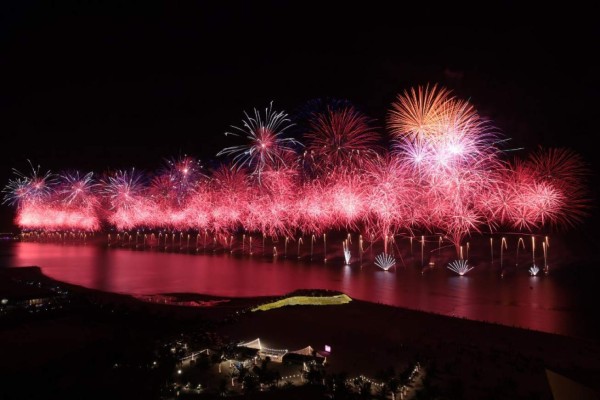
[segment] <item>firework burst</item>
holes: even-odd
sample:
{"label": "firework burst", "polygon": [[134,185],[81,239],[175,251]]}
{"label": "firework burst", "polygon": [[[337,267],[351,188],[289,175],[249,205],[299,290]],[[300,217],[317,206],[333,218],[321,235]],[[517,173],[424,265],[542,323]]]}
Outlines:
{"label": "firework burst", "polygon": [[217,155],[233,156],[233,166],[238,167],[247,167],[260,178],[264,169],[268,167],[275,168],[289,163],[291,159],[295,158],[295,147],[302,146],[296,139],[286,136],[286,132],[292,125],[286,113],[273,111],[272,102],[262,115],[256,108],[253,117],[244,112],[245,118],[242,123],[242,127],[233,126],[233,132],[226,132],[225,136],[230,135],[247,138],[247,144],[229,147],[220,151]]}
{"label": "firework burst", "polygon": [[241,128],[234,128],[232,135],[247,139],[246,145],[225,148],[218,154],[231,156],[230,162],[206,173],[197,159],[187,156],[172,159],[155,174],[149,185],[134,169],[117,172],[96,182],[92,173],[66,173],[56,177],[32,167],[29,175],[17,171],[3,190],[4,202],[17,206],[16,224],[26,229],[55,230],[97,230],[106,225],[124,229],[146,229],[188,231],[201,231],[204,239],[232,249],[232,237],[237,232],[284,238],[286,244],[301,233],[310,237],[311,251],[318,238],[331,230],[359,231],[367,241],[386,240],[398,234],[413,236],[415,231],[440,234],[452,242],[458,254],[466,236],[484,231],[491,232],[502,228],[528,232],[552,226],[567,226],[581,221],[590,205],[584,183],[587,173],[581,158],[567,149],[539,150],[526,160],[503,161],[498,145],[498,136],[489,123],[479,116],[472,105],[453,96],[448,90],[434,86],[414,89],[399,96],[387,118],[393,146],[389,151],[377,147],[378,135],[370,126],[370,121],[347,103],[311,111],[303,132],[309,143],[302,157],[294,151],[301,144],[287,135],[291,123],[285,113],[273,111],[272,105],[264,111],[246,115]]}
{"label": "firework burst", "polygon": [[142,175],[136,172],[134,168],[130,170],[117,171],[114,175],[109,177],[107,181],[104,182],[102,194],[110,200],[110,205],[112,209],[121,208],[125,208],[125,209],[133,207],[143,195],[145,191]]}
{"label": "firework burst", "polygon": [[186,155],[177,159],[172,159],[167,161],[167,167],[164,172],[164,173],[171,183],[171,192],[175,201],[180,205],[198,190],[198,187],[205,176],[202,171],[203,169],[201,162],[194,158]]}
{"label": "firework burst", "polygon": [[32,171],[28,174],[23,173],[16,169],[12,169],[16,178],[10,180],[3,190],[4,194],[4,203],[20,206],[27,203],[43,202],[51,198],[54,191],[53,185],[55,182],[55,176],[49,171],[42,173],[40,170],[41,166],[34,167],[30,160],[28,161]]}
{"label": "firework burst", "polygon": [[67,173],[60,175],[58,186],[56,190],[57,194],[65,204],[73,206],[94,207],[98,205],[97,191],[99,187],[98,183],[94,181],[92,172],[85,174],[84,175],[77,171],[75,172]]}
{"label": "firework burst", "polygon": [[412,88],[401,95],[398,95],[396,102],[393,103],[388,118],[388,125],[391,131],[394,136],[407,136],[413,140],[432,137],[438,135],[440,131],[440,127],[445,119],[444,112],[447,108],[447,103],[453,99],[449,90],[434,85],[432,88],[419,86],[416,90]]}
{"label": "firework burst", "polygon": [[375,130],[369,126],[369,119],[351,106],[348,106],[340,110],[334,110],[330,109],[326,112],[314,115],[310,122],[309,130],[305,135],[308,143],[307,150],[320,170],[335,170],[336,168],[353,169],[361,166],[364,160],[376,153],[379,136]]}
{"label": "firework burst", "polygon": [[[533,181],[545,183],[546,200],[543,204],[546,209],[550,208],[551,212],[546,219],[556,225],[562,224],[573,225],[582,222],[587,215],[590,204],[589,196],[586,185],[584,183],[589,175],[589,171],[580,155],[569,149],[552,148],[546,150],[540,149],[529,157],[528,162]],[[544,223],[544,213],[541,212],[542,224]]]}

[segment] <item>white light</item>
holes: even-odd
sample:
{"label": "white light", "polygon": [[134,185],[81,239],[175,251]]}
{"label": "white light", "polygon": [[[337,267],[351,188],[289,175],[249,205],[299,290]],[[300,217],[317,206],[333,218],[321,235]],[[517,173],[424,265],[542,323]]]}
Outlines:
{"label": "white light", "polygon": [[395,266],[396,263],[395,258],[388,254],[382,253],[376,257],[375,261],[375,265],[386,271],[388,271],[391,267]]}
{"label": "white light", "polygon": [[465,275],[468,272],[474,268],[475,267],[469,267],[467,261],[465,260],[455,260],[446,267],[461,276]]}
{"label": "white light", "polygon": [[539,272],[540,268],[535,265],[533,265],[533,266],[528,269],[530,270],[528,270],[531,275],[532,276],[536,276]]}
{"label": "white light", "polygon": [[176,372],[178,372],[178,374],[182,374],[182,370],[180,369]]}
{"label": "white light", "polygon": [[346,265],[349,265],[351,260],[351,254],[350,250],[346,248],[343,252],[344,252],[344,256]]}

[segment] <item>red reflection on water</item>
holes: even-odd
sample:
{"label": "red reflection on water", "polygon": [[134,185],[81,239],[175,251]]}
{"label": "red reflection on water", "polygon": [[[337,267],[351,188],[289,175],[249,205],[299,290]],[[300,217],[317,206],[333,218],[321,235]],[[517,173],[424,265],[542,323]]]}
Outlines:
{"label": "red reflection on water", "polygon": [[275,261],[258,257],[239,258],[221,254],[198,255],[102,248],[98,246],[75,246],[18,242],[12,245],[10,265],[19,266],[39,265],[46,275],[57,280],[105,291],[133,294],[148,294],[182,292],[193,292],[221,296],[246,297],[284,294],[298,289],[315,288],[338,290],[346,293],[353,298],[471,319],[483,320],[544,331],[576,335],[573,330],[576,324],[569,308],[579,306],[570,300],[569,291],[550,276],[532,278],[524,271],[507,275],[503,278],[493,271],[475,270],[460,278],[444,268],[438,267],[422,275],[420,269],[409,266],[386,272],[371,265],[359,266],[344,266],[342,261],[331,260],[326,264],[309,264],[279,259]]}

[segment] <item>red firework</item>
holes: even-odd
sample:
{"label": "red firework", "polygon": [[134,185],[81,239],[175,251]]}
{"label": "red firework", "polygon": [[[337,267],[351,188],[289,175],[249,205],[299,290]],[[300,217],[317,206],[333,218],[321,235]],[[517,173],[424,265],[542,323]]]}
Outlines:
{"label": "red firework", "polygon": [[376,154],[378,142],[380,138],[378,133],[370,126],[368,118],[350,106],[340,110],[334,110],[330,109],[324,113],[315,115],[311,121],[309,129],[305,136],[307,140],[307,150],[311,158],[321,170],[341,168],[352,169],[361,165],[365,159]]}
{"label": "red firework", "polygon": [[[379,136],[369,125],[369,120],[350,106],[316,115],[305,135],[309,142],[305,156],[298,160],[293,148],[298,142],[283,135],[290,124],[285,113],[275,113],[269,108],[264,115],[256,111],[253,117],[248,116],[238,133],[245,133],[249,143],[221,152],[234,156],[230,164],[219,167],[206,177],[198,160],[187,156],[170,161],[154,178],[149,186],[135,170],[120,171],[100,182],[93,181],[93,174],[64,174],[57,179],[50,173],[42,174],[36,169],[29,175],[18,173],[4,189],[4,201],[17,205],[16,223],[24,229],[57,230],[97,230],[106,223],[120,229],[150,228],[160,230],[203,231],[205,240],[210,230],[213,240],[231,248],[231,236],[239,230],[289,238],[300,232],[307,235],[320,235],[334,228],[367,232],[366,241],[402,233],[412,235],[414,230],[444,234],[459,248],[465,236],[477,232],[506,228],[529,231],[573,224],[582,220],[590,206],[584,184],[587,172],[580,156],[565,149],[538,150],[526,160],[508,163],[501,160],[495,132],[470,104],[453,97],[448,90],[434,86],[414,89],[399,96],[387,120],[393,136],[393,152],[386,152],[377,147]],[[307,174],[306,164],[317,168],[318,174]]]}
{"label": "red firework", "polygon": [[[581,222],[588,213],[590,202],[588,191],[584,183],[589,175],[589,171],[580,155],[569,149],[556,148],[540,149],[532,154],[529,158],[528,163],[532,176],[531,181],[545,183],[556,193],[553,197],[563,199],[557,206],[550,221],[557,225],[562,224],[573,225]],[[550,189],[543,190],[549,194]]]}

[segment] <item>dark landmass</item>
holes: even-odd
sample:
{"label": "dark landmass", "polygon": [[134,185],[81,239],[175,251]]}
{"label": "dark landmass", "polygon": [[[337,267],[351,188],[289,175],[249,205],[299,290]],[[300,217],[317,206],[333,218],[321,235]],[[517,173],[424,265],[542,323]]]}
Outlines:
{"label": "dark landmass", "polygon": [[351,375],[365,374],[372,377],[389,368],[402,369],[414,361],[426,362],[435,372],[430,376],[432,387],[437,387],[436,393],[454,394],[449,398],[552,398],[545,374],[546,367],[599,390],[600,384],[596,379],[600,374],[600,347],[597,342],[575,339],[569,337],[481,322],[448,317],[355,300],[348,304],[331,307],[290,307],[263,312],[247,313],[234,324],[224,326],[220,332],[244,340],[260,337],[268,342],[270,347],[295,349],[310,345],[321,350],[325,344],[332,346],[332,356],[328,358],[330,372],[347,372]]}
{"label": "dark landmass", "polygon": [[[171,394],[164,389],[175,380],[176,361],[169,353],[182,341],[197,349],[205,347],[220,348],[228,344],[260,337],[264,345],[273,348],[299,349],[309,345],[320,351],[327,345],[333,348],[325,369],[326,374],[355,376],[362,374],[376,379],[392,369],[402,371],[417,361],[427,368],[427,376],[418,392],[418,398],[469,399],[485,398],[490,399],[512,398],[543,399],[552,397],[545,373],[546,367],[596,390],[600,390],[600,345],[599,341],[579,339],[474,321],[465,320],[359,301],[333,306],[296,306],[262,312],[249,312],[250,308],[276,298],[220,298],[189,293],[164,295],[182,301],[214,302],[212,306],[190,307],[141,301],[129,296],[87,289],[54,281],[42,275],[38,268],[0,269],[0,290],[3,298],[18,294],[23,298],[52,297],[67,299],[47,309],[22,308],[3,313],[0,336],[0,399],[64,398],[130,398],[170,398]],[[245,398],[325,398],[326,389],[318,385],[247,394]],[[217,396],[218,382],[212,382],[204,394],[182,396],[188,398],[209,398]],[[304,295],[336,294],[317,290],[295,292]]]}

